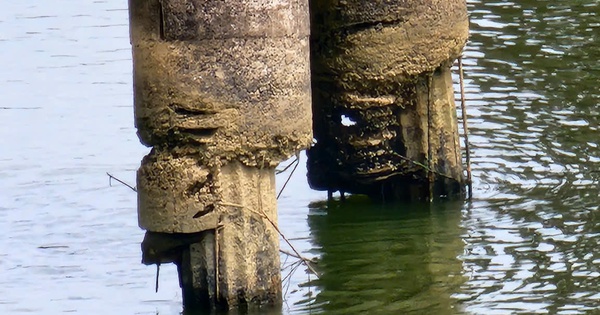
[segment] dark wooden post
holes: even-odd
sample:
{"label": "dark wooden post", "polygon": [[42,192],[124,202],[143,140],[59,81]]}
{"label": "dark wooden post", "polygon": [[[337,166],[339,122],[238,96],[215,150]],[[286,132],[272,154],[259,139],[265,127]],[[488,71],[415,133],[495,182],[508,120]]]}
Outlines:
{"label": "dark wooden post", "polygon": [[442,196],[460,195],[465,191],[450,67],[452,63],[460,54],[468,36],[468,20],[465,0],[426,0],[392,1],[350,0],[345,1],[311,0],[311,49],[314,131],[317,143],[309,152],[309,182],[314,189],[365,194],[384,201],[397,199],[428,200]]}

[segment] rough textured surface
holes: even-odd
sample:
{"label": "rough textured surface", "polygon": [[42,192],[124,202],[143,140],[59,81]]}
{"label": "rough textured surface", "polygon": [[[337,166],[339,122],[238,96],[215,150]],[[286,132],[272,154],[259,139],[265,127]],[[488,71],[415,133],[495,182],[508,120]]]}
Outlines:
{"label": "rough textured surface", "polygon": [[145,263],[175,262],[178,266],[185,307],[248,307],[281,303],[281,279],[279,267],[279,237],[265,216],[277,223],[274,175],[275,166],[312,142],[309,49],[309,26],[308,3],[302,0],[242,0],[220,1],[188,0],[129,0],[130,22],[134,64],[135,106],[136,125],[141,142],[154,148],[144,159],[138,173],[138,203],[139,225],[148,231],[142,247]]}
{"label": "rough textured surface", "polygon": [[[432,196],[456,195],[462,192],[463,176],[460,156],[453,94],[449,66],[460,53],[468,37],[468,22],[465,1],[364,1],[358,0],[336,1],[316,1],[311,1],[311,48],[314,133],[317,143],[309,152],[309,182],[314,189],[366,194],[378,199],[428,199]],[[343,115],[356,123],[350,126],[342,124]]]}
{"label": "rough textured surface", "polygon": [[[142,247],[144,264],[152,264],[173,262],[177,264],[186,307],[218,306],[228,308],[241,307],[256,307],[281,303],[281,280],[279,254],[279,235],[271,223],[277,223],[274,169],[261,169],[246,166],[239,162],[232,162],[217,168],[215,173],[212,209],[208,215],[215,215],[216,220],[212,228],[198,233],[182,233],[147,232]],[[203,221],[202,218],[188,218],[189,221]]]}
{"label": "rough textured surface", "polygon": [[344,88],[371,92],[374,85],[384,89],[386,84],[391,84],[425,72],[432,72],[445,62],[458,57],[468,37],[468,22],[465,0],[434,0],[388,1],[348,0],[344,1],[332,0],[311,0],[311,18],[313,61],[313,79],[326,80],[333,74],[337,83],[342,84]]}
{"label": "rough textured surface", "polygon": [[[149,146],[192,145],[209,158],[239,159],[250,165],[263,165],[274,166],[299,150],[307,147],[312,139],[310,127],[310,82],[308,32],[308,11],[296,1],[254,1],[247,3],[232,1],[211,2],[201,1],[161,1],[137,1],[131,0],[131,35],[133,42],[136,125],[142,142]],[[221,29],[206,20],[215,11],[226,10],[234,19],[227,29]],[[154,28],[148,20],[155,22]]]}
{"label": "rough textured surface", "polygon": [[219,183],[214,180],[218,167],[209,167],[198,162],[198,158],[193,155],[184,155],[178,156],[176,151],[153,149],[151,153],[145,157],[138,171],[137,181],[138,197],[138,218],[140,227],[153,232],[174,233],[191,233],[215,229],[219,217],[215,211],[215,203],[219,200],[217,195]]}
{"label": "rough textured surface", "polygon": [[[259,169],[245,166],[240,163],[230,163],[222,167],[218,181],[222,183],[222,199],[227,204],[223,206],[224,215],[221,222],[223,226],[218,235],[220,240],[219,263],[219,282],[224,284],[219,291],[219,296],[230,306],[246,305],[251,306],[281,303],[281,280],[279,254],[279,235],[269,221],[277,222],[276,198],[274,169]],[[244,206],[242,208],[231,204]]]}

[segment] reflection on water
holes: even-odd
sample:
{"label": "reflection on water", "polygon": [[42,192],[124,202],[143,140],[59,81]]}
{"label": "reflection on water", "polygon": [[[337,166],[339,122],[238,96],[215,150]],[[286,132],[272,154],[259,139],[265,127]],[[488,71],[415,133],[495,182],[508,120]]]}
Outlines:
{"label": "reflection on water", "polygon": [[536,1],[500,2],[470,1],[472,37],[465,54],[467,86],[471,129],[472,154],[479,196],[468,208],[462,223],[467,232],[463,236],[466,246],[462,256],[464,273],[469,279],[457,295],[468,312],[479,314],[488,313],[506,314],[511,312],[565,314],[581,314],[598,309],[600,298],[600,237],[599,199],[600,155],[598,127],[600,122],[600,62],[600,3],[593,0],[581,1]]}
{"label": "reflection on water", "polygon": [[[297,268],[286,284],[286,301],[282,313],[371,314],[507,314],[511,313],[590,314],[597,312],[600,299],[600,154],[598,129],[600,122],[600,4],[597,0],[531,1],[480,1],[469,1],[472,35],[464,57],[476,199],[466,204],[372,206],[361,202],[328,206],[317,202],[325,197],[308,189],[304,172],[298,170],[279,201],[279,226],[305,256],[318,257],[321,280],[309,279],[303,267]],[[180,314],[181,300],[174,267],[161,267],[160,291],[154,294],[154,269],[140,265],[139,243],[144,233],[136,227],[135,194],[123,187],[109,187],[105,172],[111,172],[129,182],[134,182],[134,171],[147,150],[138,143],[133,126],[131,67],[126,1],[7,1],[0,13],[0,156],[0,274],[0,314],[112,313],[117,314]]]}
{"label": "reflection on water", "polygon": [[452,314],[458,305],[452,296],[466,279],[462,275],[461,263],[456,257],[462,253],[464,245],[460,238],[462,231],[460,224],[462,203],[452,203],[430,207],[426,205],[410,205],[378,206],[352,201],[348,203],[336,206],[313,208],[309,216],[309,225],[320,257],[318,268],[324,274],[315,284],[320,291],[309,307],[316,306],[330,314],[358,314],[366,312],[373,314],[405,314],[409,313],[432,314]]}
{"label": "reflection on water", "polygon": [[137,314],[176,313],[181,309],[177,284],[162,280],[176,277],[175,269],[165,265],[159,293],[155,295],[153,287],[155,271],[140,264],[140,241],[144,234],[137,226],[134,193],[123,187],[109,187],[106,172],[112,172],[129,182],[134,182],[134,173],[141,157],[148,150],[140,145],[133,126],[131,70],[131,54],[129,44],[126,1],[73,1],[65,0],[43,1],[2,1],[0,15],[0,180],[0,314],[60,314],[69,312],[80,314]]}
{"label": "reflection on water", "polygon": [[600,158],[597,133],[600,120],[600,95],[597,86],[600,75],[600,4],[593,0],[583,1],[562,1],[561,5],[552,1],[525,1],[500,3],[470,2],[472,37],[465,54],[467,84],[472,130],[471,140],[474,146],[474,159],[480,180],[485,183],[514,184],[526,191],[534,189],[541,194],[543,189],[551,197],[574,188],[591,186],[597,177],[591,171],[600,169]]}

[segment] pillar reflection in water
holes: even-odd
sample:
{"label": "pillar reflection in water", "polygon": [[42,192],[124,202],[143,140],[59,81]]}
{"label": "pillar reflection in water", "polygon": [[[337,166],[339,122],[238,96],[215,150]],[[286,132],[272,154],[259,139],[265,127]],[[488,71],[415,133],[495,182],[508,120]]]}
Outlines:
{"label": "pillar reflection in water", "polygon": [[351,202],[328,208],[317,207],[312,209],[308,219],[315,246],[320,249],[321,258],[317,265],[323,276],[315,282],[318,293],[306,308],[323,310],[330,314],[357,314],[363,312],[382,314],[401,314],[411,312],[434,314],[454,314],[459,306],[453,295],[459,291],[460,286],[465,280],[462,274],[462,263],[457,257],[462,254],[464,245],[461,238],[463,230],[460,226],[462,203],[447,203],[431,208],[426,204],[385,206]]}

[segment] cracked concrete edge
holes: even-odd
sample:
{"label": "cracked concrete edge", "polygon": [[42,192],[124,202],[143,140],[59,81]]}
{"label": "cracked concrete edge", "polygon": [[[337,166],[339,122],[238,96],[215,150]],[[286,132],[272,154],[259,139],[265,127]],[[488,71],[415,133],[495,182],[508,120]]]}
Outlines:
{"label": "cracked concrete edge", "polygon": [[[311,98],[308,29],[308,10],[306,1],[258,1],[238,3],[234,1],[214,3],[203,1],[147,1],[131,0],[131,33],[134,65],[135,115],[140,141],[149,146],[159,147],[178,145],[196,146],[209,158],[219,157],[229,160],[239,159],[248,165],[273,166],[310,145],[312,139],[311,120]],[[161,15],[162,6],[169,6],[175,22],[182,29],[184,21],[193,20],[200,24],[190,28],[199,32],[205,29],[207,11],[226,11],[241,18],[231,22],[230,31],[212,36],[201,36],[191,39],[160,35],[171,30],[159,25],[166,23]],[[181,9],[184,2],[196,8]],[[282,26],[286,20],[295,21]]]}

